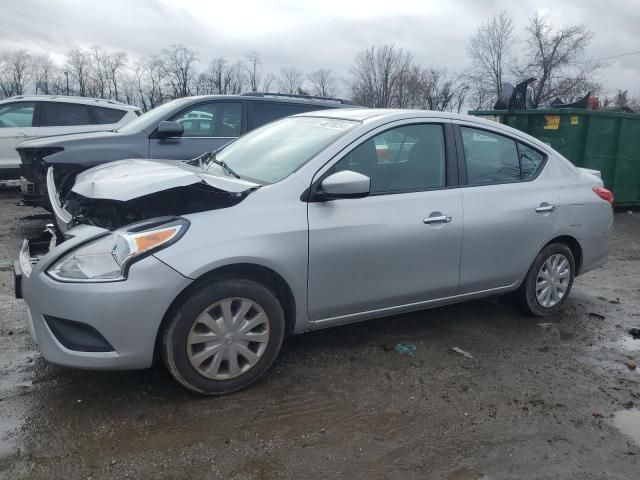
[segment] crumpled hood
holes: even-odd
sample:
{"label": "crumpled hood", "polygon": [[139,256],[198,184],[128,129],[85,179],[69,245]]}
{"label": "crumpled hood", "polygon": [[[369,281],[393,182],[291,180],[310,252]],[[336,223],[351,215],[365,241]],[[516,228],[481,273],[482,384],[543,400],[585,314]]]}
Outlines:
{"label": "crumpled hood", "polygon": [[214,175],[180,161],[175,161],[143,159],[126,159],[97,166],[79,174],[73,187],[72,191],[87,198],[125,201],[173,188],[199,183],[205,183],[215,188],[236,194],[259,186],[259,184],[239,179]]}

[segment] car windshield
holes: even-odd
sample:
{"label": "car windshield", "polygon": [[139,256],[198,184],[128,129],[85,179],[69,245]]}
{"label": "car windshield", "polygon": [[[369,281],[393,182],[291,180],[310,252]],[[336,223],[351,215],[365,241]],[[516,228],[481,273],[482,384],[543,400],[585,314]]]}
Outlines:
{"label": "car windshield", "polygon": [[133,120],[117,130],[120,133],[126,134],[137,133],[143,131],[148,131],[155,129],[159,121],[163,120],[181,104],[188,101],[185,99],[176,99],[152,109]]}
{"label": "car windshield", "polygon": [[206,169],[220,169],[222,162],[241,177],[261,183],[275,183],[285,178],[343,135],[356,126],[360,122],[319,117],[288,117],[255,130],[243,136],[220,151],[214,158],[218,163],[211,162]]}

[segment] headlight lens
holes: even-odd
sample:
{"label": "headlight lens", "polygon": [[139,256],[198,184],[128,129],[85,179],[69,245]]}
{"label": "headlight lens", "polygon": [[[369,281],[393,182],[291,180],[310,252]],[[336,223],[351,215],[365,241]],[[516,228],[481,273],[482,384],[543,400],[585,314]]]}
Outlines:
{"label": "headlight lens", "polygon": [[155,226],[149,229],[129,228],[125,230],[119,230],[80,247],[68,253],[53,264],[47,271],[50,276],[58,280],[68,282],[95,282],[125,280],[127,268],[136,258],[174,242],[185,233],[188,224],[186,220],[181,219],[169,225]]}

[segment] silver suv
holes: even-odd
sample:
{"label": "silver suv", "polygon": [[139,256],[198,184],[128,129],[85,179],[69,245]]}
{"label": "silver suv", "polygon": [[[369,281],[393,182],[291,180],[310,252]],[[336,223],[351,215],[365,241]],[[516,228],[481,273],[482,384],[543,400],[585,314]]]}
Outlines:
{"label": "silver suv", "polygon": [[142,113],[138,107],[130,106],[114,101],[81,97],[42,95],[25,95],[13,97],[0,101],[0,179],[18,179],[20,159],[16,149],[17,145],[24,141],[35,138],[64,134],[111,130],[124,125]]}
{"label": "silver suv", "polygon": [[65,233],[58,245],[51,235],[24,244],[16,274],[16,289],[27,301],[29,327],[45,358],[57,364],[96,369],[149,368],[157,352],[177,381],[196,392],[218,394],[243,388],[260,377],[275,359],[285,335],[517,290],[522,305],[535,316],[555,315],[569,296],[574,277],[603,264],[609,254],[614,200],[595,172],[579,169],[544,143],[509,127],[475,117],[427,111],[342,109],[303,114],[282,119],[247,133],[218,152],[200,159],[198,164],[172,163],[144,159],[118,161],[81,172],[64,205],[51,195],[58,221]]}

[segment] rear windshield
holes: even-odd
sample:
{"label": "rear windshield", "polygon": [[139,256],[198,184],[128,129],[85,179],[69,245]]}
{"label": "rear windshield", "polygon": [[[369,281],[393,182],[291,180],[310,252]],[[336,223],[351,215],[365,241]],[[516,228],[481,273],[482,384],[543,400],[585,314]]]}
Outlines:
{"label": "rear windshield", "polygon": [[[360,122],[317,117],[290,117],[266,125],[243,136],[223,149],[216,155],[216,159],[224,162],[234,171],[243,178],[265,184],[277,182],[288,176],[320,152],[356,126]],[[218,165],[211,163],[207,169],[220,169]]]}

